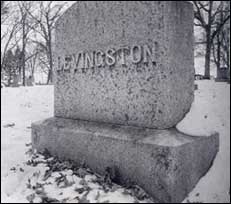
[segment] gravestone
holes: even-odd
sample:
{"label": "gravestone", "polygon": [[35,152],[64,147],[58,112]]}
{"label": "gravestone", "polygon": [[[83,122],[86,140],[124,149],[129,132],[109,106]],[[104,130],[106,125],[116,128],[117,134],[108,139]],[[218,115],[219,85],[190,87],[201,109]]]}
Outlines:
{"label": "gravestone", "polygon": [[105,2],[77,2],[63,14],[56,23],[55,50],[55,71],[54,75],[55,83],[55,117],[32,124],[32,145],[39,151],[47,150],[62,159],[71,159],[78,164],[84,161],[91,169],[103,175],[108,167],[114,169],[116,174],[115,181],[124,184],[136,183],[143,188],[159,202],[179,202],[183,200],[210,167],[218,150],[219,138],[217,133],[208,137],[195,137],[178,132],[174,127],[185,115],[189,110],[194,97],[193,27],[193,6],[188,2],[163,1]]}
{"label": "gravestone", "polygon": [[30,76],[26,78],[26,85],[29,86],[33,86],[34,80],[32,76]]}
{"label": "gravestone", "polygon": [[19,76],[18,75],[14,75],[13,77],[13,81],[11,87],[19,87]]}
{"label": "gravestone", "polygon": [[229,79],[229,69],[226,67],[219,67],[221,68],[217,69],[217,76],[215,80],[219,82],[220,81],[221,82],[230,80]]}
{"label": "gravestone", "polygon": [[172,3],[158,2],[154,3],[142,2],[123,3],[119,2],[112,3],[86,2],[70,8],[57,23],[56,42],[57,68],[55,94],[55,115],[59,117],[88,120],[155,128],[168,128],[173,126],[182,119],[189,110],[193,99],[194,66],[193,59],[193,28],[191,24],[192,14],[191,7],[186,3]]}

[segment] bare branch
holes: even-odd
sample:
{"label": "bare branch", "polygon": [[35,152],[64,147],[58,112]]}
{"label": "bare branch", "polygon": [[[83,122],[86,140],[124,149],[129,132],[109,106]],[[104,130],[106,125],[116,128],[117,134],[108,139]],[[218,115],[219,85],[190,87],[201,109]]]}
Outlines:
{"label": "bare branch", "polygon": [[201,1],[198,1],[200,11],[202,9],[206,12],[208,13],[209,11],[209,9],[205,7],[208,6],[209,6],[209,1],[208,3],[204,5]]}
{"label": "bare branch", "polygon": [[221,30],[226,23],[230,18],[230,15],[229,15],[223,20],[224,21],[220,23],[217,28],[212,34],[211,39],[213,40],[215,37]]}
{"label": "bare branch", "polygon": [[204,19],[203,14],[201,12],[200,5],[199,7],[198,1],[193,1],[194,7],[195,5],[196,11],[194,13],[195,18],[201,23],[202,27],[206,28],[204,27],[206,27],[206,23]]}

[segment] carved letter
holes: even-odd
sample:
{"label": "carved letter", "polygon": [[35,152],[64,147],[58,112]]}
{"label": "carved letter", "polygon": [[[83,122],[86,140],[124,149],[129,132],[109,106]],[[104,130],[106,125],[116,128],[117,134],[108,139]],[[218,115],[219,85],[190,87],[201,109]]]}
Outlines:
{"label": "carved letter", "polygon": [[130,49],[126,48],[128,47],[125,47],[120,49],[121,51],[121,64],[124,65],[126,64],[125,59],[126,61],[125,56],[125,51]]}
{"label": "carved letter", "polygon": [[75,53],[73,56],[74,60],[74,68],[75,70],[83,68],[84,64],[83,63],[83,53],[81,52],[77,54],[77,57]]}
{"label": "carved letter", "polygon": [[97,51],[95,54],[95,65],[98,67],[103,66],[104,62],[103,57],[105,54],[101,51]]}
{"label": "carved letter", "polygon": [[84,68],[93,68],[94,66],[94,53],[92,52],[93,53],[88,54],[90,53],[85,53],[85,59]]}
{"label": "carved letter", "polygon": [[61,57],[59,56],[57,60],[57,71],[59,71],[63,70],[63,66],[64,68]]}
{"label": "carved letter", "polygon": [[64,70],[65,71],[67,71],[71,69],[72,65],[72,57],[70,55],[66,55],[65,57]]}
{"label": "carved letter", "polygon": [[137,45],[134,45],[131,50],[131,55],[133,64],[134,63],[139,63],[141,61],[142,57],[142,51],[141,46]]}
{"label": "carved letter", "polygon": [[113,49],[108,49],[106,52],[106,61],[107,65],[111,66],[115,64],[116,60],[115,59],[114,53],[115,55],[115,50]]}
{"label": "carved letter", "polygon": [[152,62],[155,62],[155,59],[154,52],[155,54],[154,50],[151,50],[148,45],[144,45],[143,50],[144,58],[144,62],[147,63],[148,61],[148,55],[150,57]]}

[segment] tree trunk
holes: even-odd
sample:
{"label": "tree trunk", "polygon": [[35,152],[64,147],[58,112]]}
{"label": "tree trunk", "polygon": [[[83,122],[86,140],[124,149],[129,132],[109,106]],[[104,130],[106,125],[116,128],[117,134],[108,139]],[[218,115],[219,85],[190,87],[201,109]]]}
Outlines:
{"label": "tree trunk", "polygon": [[22,77],[21,74],[21,63],[20,61],[19,67],[18,71],[19,69],[19,81],[21,82],[22,81],[21,78]]}
{"label": "tree trunk", "polygon": [[218,42],[217,49],[217,69],[220,69],[220,66],[221,62],[220,64],[221,60],[221,44],[220,37],[221,36],[217,35],[217,44]]}
{"label": "tree trunk", "polygon": [[207,38],[206,41],[206,47],[205,62],[205,67],[204,78],[206,79],[210,79],[210,64],[211,48],[211,43],[212,45],[210,38],[210,31],[207,31],[206,38]]}
{"label": "tree trunk", "polygon": [[228,47],[226,54],[227,52],[227,60],[228,74],[228,81],[230,84],[230,54],[229,49]]}
{"label": "tree trunk", "polygon": [[47,80],[47,84],[50,84],[48,83],[53,82],[51,81],[52,77],[52,73],[51,69],[49,69],[48,74]]}
{"label": "tree trunk", "polygon": [[49,52],[50,55],[49,60],[49,67],[50,67],[48,75],[48,79],[47,84],[50,82],[53,83],[53,63],[52,54],[50,50],[50,54]]}
{"label": "tree trunk", "polygon": [[25,71],[25,48],[26,44],[25,39],[26,41],[25,36],[25,23],[23,19],[23,26],[22,24],[23,28],[23,29],[22,33],[23,31],[22,39],[23,37],[22,42],[22,65],[23,79],[23,86],[26,86]]}
{"label": "tree trunk", "polygon": [[48,31],[48,36],[49,38],[48,43],[49,59],[49,67],[50,67],[48,76],[49,76],[48,80],[49,78],[48,84],[50,80],[51,83],[53,83],[53,63],[52,48],[52,38],[50,24],[49,26],[49,21],[47,21]]}
{"label": "tree trunk", "polygon": [[213,40],[211,37],[211,33],[212,19],[212,13],[213,5],[213,1],[209,1],[208,19],[208,23],[205,28],[206,34],[206,47],[205,64],[205,69],[204,78],[206,79],[210,79],[210,63],[211,51]]}

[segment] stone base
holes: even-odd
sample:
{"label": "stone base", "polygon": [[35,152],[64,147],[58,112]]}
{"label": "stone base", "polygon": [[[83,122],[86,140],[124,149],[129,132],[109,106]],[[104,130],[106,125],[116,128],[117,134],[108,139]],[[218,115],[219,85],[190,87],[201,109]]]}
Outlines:
{"label": "stone base", "polygon": [[219,147],[219,135],[215,134],[209,137],[194,137],[180,133],[175,129],[161,130],[124,126],[109,124],[58,118],[52,118],[32,124],[32,144],[38,151],[42,151],[46,148],[51,153],[58,156],[61,159],[69,159],[73,160],[78,164],[85,162],[94,172],[104,175],[106,167],[111,168],[115,170],[115,181],[124,184],[134,183],[140,186],[156,200],[167,203],[181,202],[194,187],[202,176],[206,173],[211,166]]}

